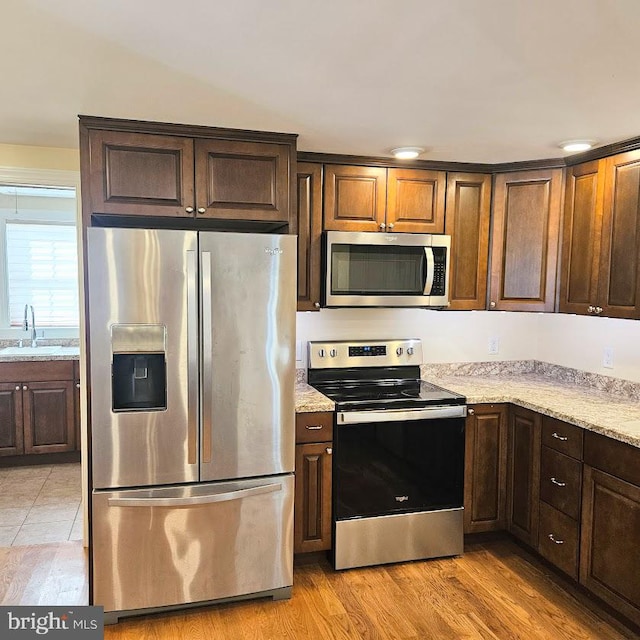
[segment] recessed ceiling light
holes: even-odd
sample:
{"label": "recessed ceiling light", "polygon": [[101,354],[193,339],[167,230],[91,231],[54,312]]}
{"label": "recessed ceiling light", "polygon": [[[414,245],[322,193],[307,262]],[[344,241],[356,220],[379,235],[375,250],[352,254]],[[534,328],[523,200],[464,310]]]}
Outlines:
{"label": "recessed ceiling light", "polygon": [[424,148],[418,147],[401,147],[390,150],[396,159],[416,159],[419,155],[425,151]]}
{"label": "recessed ceiling light", "polygon": [[585,151],[592,148],[594,146],[595,142],[591,140],[571,140],[563,142],[559,145],[564,151],[571,152],[576,152]]}

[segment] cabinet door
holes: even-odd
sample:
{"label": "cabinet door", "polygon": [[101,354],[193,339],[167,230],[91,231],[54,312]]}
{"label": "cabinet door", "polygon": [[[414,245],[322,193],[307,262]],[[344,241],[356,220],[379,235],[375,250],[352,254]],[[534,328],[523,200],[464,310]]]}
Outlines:
{"label": "cabinet door", "polygon": [[640,151],[632,151],[606,159],[606,176],[604,196],[604,205],[598,300],[598,306],[602,308],[602,315],[624,318],[640,318],[640,219],[638,211],[640,204]]}
{"label": "cabinet door", "polygon": [[386,169],[382,168],[358,166],[326,165],[324,169],[324,229],[343,231],[377,231],[384,229],[385,221],[386,195]]}
{"label": "cabinet door", "polygon": [[556,273],[562,194],[562,169],[552,169],[498,174],[495,181],[491,263],[490,308],[500,310],[541,311],[553,311],[555,303],[556,284]]}
{"label": "cabinet door", "polygon": [[508,528],[511,533],[532,547],[537,547],[538,529],[540,460],[541,432],[541,416],[533,411],[514,406],[511,410],[508,452],[508,489],[507,508]]}
{"label": "cabinet door", "polygon": [[505,528],[507,441],[507,405],[474,405],[470,409],[465,425],[465,477],[464,500],[464,533],[475,533],[501,530]]}
{"label": "cabinet door", "polygon": [[281,144],[207,139],[197,139],[195,143],[195,177],[197,217],[225,220],[258,221],[288,223],[290,210],[290,172],[292,168],[292,149],[290,145]]}
{"label": "cabinet door", "polygon": [[14,383],[0,383],[0,456],[17,455],[24,453],[23,438],[23,426],[22,385]]}
{"label": "cabinet door", "polygon": [[561,284],[559,302],[559,312],[583,314],[591,313],[596,304],[599,270],[604,184],[604,161],[594,161],[569,168],[567,175],[567,182],[565,192],[565,205],[564,224],[562,236],[562,253]]}
{"label": "cabinet door", "polygon": [[298,298],[297,307],[299,311],[319,310],[320,306],[321,276],[321,245],[322,223],[322,165],[311,163],[297,163],[297,205],[298,255]]}
{"label": "cabinet door", "polygon": [[[93,213],[131,215],[192,217],[194,204],[194,163],[192,139],[184,137],[92,130],[89,133],[89,175],[90,209],[85,215]],[[90,224],[90,220],[85,220],[85,224]]]}
{"label": "cabinet door", "polygon": [[445,233],[451,236],[451,261],[449,286],[451,310],[486,309],[491,189],[491,176],[482,174],[448,173],[447,178],[447,192]]}
{"label": "cabinet door", "polygon": [[635,623],[640,625],[640,488],[585,464],[584,471],[582,520],[581,527],[580,582],[586,587]]}
{"label": "cabinet door", "polygon": [[53,453],[75,450],[75,429],[74,384],[71,380],[58,382],[28,382],[23,387],[24,443],[24,454],[45,453]]}
{"label": "cabinet door", "polygon": [[441,171],[435,171],[408,169],[387,169],[386,230],[397,232],[430,233],[443,233],[445,222],[445,205],[446,173]]}
{"label": "cabinet door", "polygon": [[331,493],[332,471],[332,452],[331,443],[304,444],[296,446],[296,462],[294,548],[295,553],[326,550],[331,549]]}

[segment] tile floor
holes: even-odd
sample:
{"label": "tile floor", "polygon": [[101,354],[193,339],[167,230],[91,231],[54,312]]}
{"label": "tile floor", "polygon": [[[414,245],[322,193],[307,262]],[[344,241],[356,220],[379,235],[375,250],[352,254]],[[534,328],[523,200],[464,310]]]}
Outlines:
{"label": "tile floor", "polygon": [[82,539],[81,484],[80,464],[49,465],[5,468],[0,468],[0,547],[30,545]]}

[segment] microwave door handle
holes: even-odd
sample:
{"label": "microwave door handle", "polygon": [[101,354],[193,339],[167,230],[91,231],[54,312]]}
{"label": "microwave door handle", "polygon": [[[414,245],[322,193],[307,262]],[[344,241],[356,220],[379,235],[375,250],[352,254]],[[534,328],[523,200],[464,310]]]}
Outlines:
{"label": "microwave door handle", "polygon": [[435,265],[432,247],[428,246],[424,247],[425,257],[426,270],[425,279],[425,284],[423,294],[425,296],[429,296],[432,292],[435,269]]}

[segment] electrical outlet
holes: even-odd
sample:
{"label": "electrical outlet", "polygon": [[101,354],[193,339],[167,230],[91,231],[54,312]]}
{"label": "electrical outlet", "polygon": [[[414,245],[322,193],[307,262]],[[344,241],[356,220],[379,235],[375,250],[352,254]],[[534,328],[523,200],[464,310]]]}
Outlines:
{"label": "electrical outlet", "polygon": [[603,353],[603,367],[608,368],[614,368],[613,360],[614,362],[614,352],[613,347],[605,347]]}
{"label": "electrical outlet", "polygon": [[488,353],[491,355],[497,355],[499,352],[499,337],[495,336],[489,339],[488,348]]}

